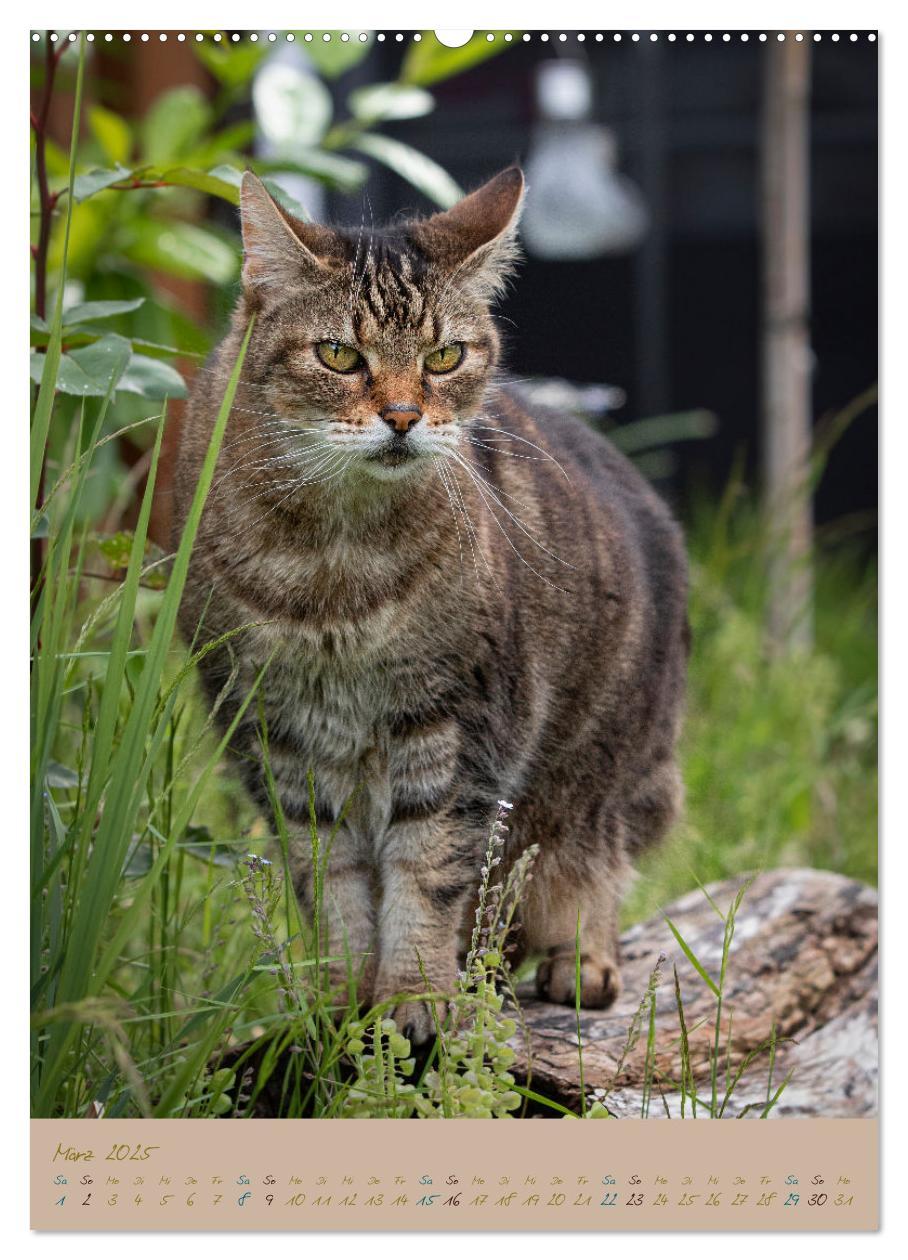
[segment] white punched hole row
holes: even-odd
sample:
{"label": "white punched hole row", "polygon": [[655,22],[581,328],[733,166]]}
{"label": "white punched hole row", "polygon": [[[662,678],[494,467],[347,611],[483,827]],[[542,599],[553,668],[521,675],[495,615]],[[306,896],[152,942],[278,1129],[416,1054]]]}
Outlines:
{"label": "white punched hole row", "polygon": [[[616,43],[666,40],[669,44],[682,40],[690,44],[700,38],[705,42],[748,42],[752,37],[760,43],[773,39],[783,43],[789,36],[784,32],[761,33],[741,32],[719,34],[710,32],[664,33],[651,32],[645,36],[638,33],[608,33],[561,32],[556,35],[546,32],[524,33],[518,35],[523,42],[531,42],[534,38],[545,44],[553,39],[562,44],[572,39],[581,44],[589,38],[595,42],[610,40]],[[261,40],[272,43],[279,41],[294,42],[297,36],[295,32],[231,33],[227,38],[221,31],[211,34],[179,32],[173,35],[163,32],[157,34],[125,32],[107,33],[87,32],[86,41],[110,43],[119,40],[125,43],[155,41],[165,43],[171,40],[181,43],[189,41],[234,44],[241,42],[244,37],[254,43]],[[355,40],[368,42],[369,32],[306,32],[301,35],[303,43],[318,40],[328,43],[334,40],[345,43]],[[855,44],[861,37],[858,33],[814,32],[810,35],[798,31],[792,38],[800,43],[809,37],[816,43],[826,38],[835,43],[845,40]],[[459,47],[468,42],[475,32],[437,31],[435,35],[440,42],[450,47]],[[491,43],[499,40],[508,44],[518,37],[509,32],[487,32],[484,39]],[[392,36],[384,32],[379,32],[374,35],[378,43],[391,39],[402,44],[408,37],[400,31]],[[65,42],[76,42],[78,32],[68,32]],[[36,44],[44,37],[40,32],[33,32],[30,39]],[[420,42],[423,34],[416,32],[408,36],[414,42]],[[52,43],[60,42],[61,36],[51,31],[49,38]],[[874,31],[866,34],[866,41],[873,43],[877,37]]]}

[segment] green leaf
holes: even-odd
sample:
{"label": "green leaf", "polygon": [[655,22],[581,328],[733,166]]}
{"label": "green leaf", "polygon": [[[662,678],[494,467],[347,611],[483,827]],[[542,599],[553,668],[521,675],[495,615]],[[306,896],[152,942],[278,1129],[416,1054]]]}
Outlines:
{"label": "green leaf", "polygon": [[224,183],[231,185],[238,193],[244,172],[230,164],[221,164],[211,169],[208,173],[211,177],[215,178]]}
{"label": "green leaf", "polygon": [[[62,393],[79,396],[104,397],[122,376],[133,350],[128,340],[115,334],[107,334],[90,345],[61,356],[57,372],[55,388]],[[45,356],[34,351],[31,355],[30,374],[33,380],[41,382]]]}
{"label": "green leaf", "polygon": [[206,826],[191,826],[186,829],[185,838],[180,844],[180,849],[190,854],[206,864],[210,863],[232,870],[236,867],[237,857],[236,847],[215,840]]}
{"label": "green leaf", "polygon": [[201,278],[216,284],[228,284],[235,278],[238,268],[238,258],[236,250],[217,235],[195,224],[175,222],[165,223],[143,218],[134,225],[135,238],[124,249],[124,253],[135,262],[185,278]]}
{"label": "green leaf", "polygon": [[69,165],[69,156],[48,136],[45,141],[45,154],[48,172],[51,177],[68,177]]}
{"label": "green leaf", "polygon": [[443,208],[449,208],[463,196],[463,191],[441,166],[408,145],[383,135],[361,135],[352,142],[353,147],[389,167],[425,195]]}
{"label": "green leaf", "polygon": [[684,441],[705,439],[714,435],[718,428],[718,421],[716,415],[704,408],[688,411],[651,417],[617,425],[609,431],[609,439],[626,454],[632,455],[640,451]]}
{"label": "green leaf", "polygon": [[263,43],[253,43],[246,38],[235,45],[228,43],[215,44],[206,40],[202,43],[193,43],[193,49],[198,59],[223,86],[230,88],[237,88],[250,81],[259,65],[268,51],[268,46]]}
{"label": "green leaf", "polygon": [[235,185],[221,178],[216,173],[183,167],[177,167],[164,170],[161,177],[167,184],[194,189],[225,200],[234,205],[239,205],[239,194]]}
{"label": "green leaf", "polygon": [[[121,592],[106,675],[94,729],[92,757],[79,836],[80,845],[87,845],[104,788],[110,791],[94,839],[104,847],[94,849],[82,874],[85,881],[74,915],[81,949],[66,952],[61,961],[58,994],[65,1000],[80,1000],[88,992],[92,979],[104,982],[93,970],[101,923],[107,916],[132,835],[136,810],[132,808],[136,778],[140,775],[143,760],[135,728],[142,723],[142,745],[153,728],[147,697],[137,694],[124,729],[124,740],[113,751],[120,699],[140,577],[141,566],[163,433],[163,424],[158,429],[137,524],[129,567]],[[41,1094],[36,1110],[42,1114],[64,1068],[66,1048],[79,1033],[78,1024],[55,1025],[48,1038]],[[159,621],[152,635],[152,644],[162,630]]]}
{"label": "green leaf", "polygon": [[162,400],[166,398],[184,398],[187,394],[187,387],[180,374],[171,366],[162,360],[134,353],[117,385],[117,390],[136,394],[151,400]]}
{"label": "green leaf", "polygon": [[[127,576],[124,582],[94,734],[94,752],[79,839],[82,844],[92,835],[91,851],[82,875],[81,894],[73,913],[71,931],[80,948],[64,952],[56,994],[58,1003],[78,1002],[101,991],[125,939],[115,930],[99,963],[98,959],[125,858],[152,768],[170,726],[174,702],[171,698],[159,713],[161,690],[189,568],[190,557],[240,377],[254,324],[250,321],[218,412],[170,573],[149,640],[142,672],[115,748],[114,736],[140,573],[141,556],[147,536],[163,429],[159,427],[143,495]],[[82,1024],[74,1020],[51,1025],[46,1044],[35,1114],[48,1114],[73,1041],[81,1035]],[[165,860],[181,830],[190,820],[180,814],[155,860]],[[96,811],[103,791],[106,800],[95,828]],[[174,1106],[169,1091],[164,1101]],[[153,871],[143,883],[151,884]]]}
{"label": "green leaf", "polygon": [[547,1098],[533,1090],[514,1083],[512,1088],[517,1092],[528,1099],[544,1106],[559,1113],[563,1116],[574,1118],[581,1118],[577,1114],[562,1104]]}
{"label": "green leaf", "polygon": [[331,120],[333,108],[330,92],[317,77],[295,66],[274,61],[266,64],[255,80],[253,88],[253,102],[256,116],[263,136],[279,155],[286,153],[288,157],[294,156],[298,147],[316,145],[324,134]]}
{"label": "green leaf", "polygon": [[132,131],[122,116],[95,104],[88,111],[89,127],[108,161],[118,165],[129,158],[132,145]]}
{"label": "green leaf", "polygon": [[320,148],[299,148],[281,160],[267,161],[256,160],[254,166],[257,173],[270,171],[275,173],[286,172],[298,173],[343,191],[354,191],[364,183],[368,175],[368,167],[361,162]]}
{"label": "green leaf", "polygon": [[394,82],[368,85],[354,90],[347,99],[347,103],[354,117],[363,123],[372,124],[384,121],[408,119],[424,116],[433,110],[435,101],[431,94],[420,87]]}
{"label": "green leaf", "polygon": [[[346,32],[350,36],[348,40],[343,40],[339,37],[345,32],[331,31],[295,32],[297,39],[303,43],[303,35],[309,33],[313,35],[312,41],[305,43],[305,54],[322,76],[328,79],[336,78],[360,62],[369,53],[372,42],[371,38],[361,41],[358,32]],[[328,42],[323,39],[324,34],[330,34],[331,38]]]}
{"label": "green leaf", "polygon": [[[298,218],[307,220],[310,216],[305,207],[293,197],[287,191],[277,180],[265,177],[262,181],[272,196],[277,198],[278,202]],[[232,194],[229,198],[224,198],[235,205],[239,205],[239,187],[243,180],[243,171],[238,169],[234,166],[215,166],[214,170],[209,171],[209,175],[223,184],[231,186]]]}
{"label": "green leaf", "polygon": [[716,997],[720,996],[719,988],[711,978],[667,915],[663,915],[668,926],[683,952],[694,968]]}
{"label": "green leaf", "polygon": [[228,161],[237,156],[251,145],[255,134],[255,123],[250,119],[243,119],[204,139],[202,143],[185,156],[185,165],[201,169],[209,169],[220,162]]}
{"label": "green leaf", "polygon": [[97,547],[113,569],[124,569],[128,566],[134,540],[134,532],[129,530],[123,530],[109,536],[97,539]]}
{"label": "green leaf", "polygon": [[142,296],[131,300],[114,300],[92,301],[77,304],[66,309],[63,313],[63,319],[64,327],[70,328],[77,324],[106,318],[135,311],[144,304],[145,300]]}
{"label": "green leaf", "polygon": [[421,32],[422,39],[418,42],[411,42],[403,61],[400,76],[402,82],[411,84],[426,85],[450,78],[504,51],[514,45],[505,43],[499,31],[493,41],[486,40],[486,35],[494,32],[474,32],[468,43],[456,48],[451,48],[439,42],[432,30]]}
{"label": "green leaf", "polygon": [[121,878],[137,878],[146,876],[152,868],[154,859],[151,845],[146,842],[135,845],[127,854],[121,873]]}
{"label": "green leaf", "polygon": [[142,125],[143,155],[149,163],[163,165],[183,156],[202,138],[210,126],[213,115],[212,107],[197,87],[187,85],[174,88],[158,97],[149,110]]}
{"label": "green leaf", "polygon": [[114,169],[95,169],[83,175],[78,176],[74,181],[72,195],[77,204],[83,202],[90,197],[114,184],[132,178],[132,170],[122,166],[118,163]]}
{"label": "green leaf", "polygon": [[262,181],[264,185],[280,204],[292,214],[303,221],[310,221],[311,217],[306,208],[290,194],[286,190],[278,181],[270,177],[265,177]]}

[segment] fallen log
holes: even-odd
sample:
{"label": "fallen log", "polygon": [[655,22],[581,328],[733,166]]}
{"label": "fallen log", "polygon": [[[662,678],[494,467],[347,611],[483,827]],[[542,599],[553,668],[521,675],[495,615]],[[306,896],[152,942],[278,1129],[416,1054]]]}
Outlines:
{"label": "fallen log", "polygon": [[[682,949],[662,915],[631,928],[621,937],[623,993],[610,1010],[579,1012],[585,1104],[600,1101],[617,1117],[682,1115],[682,1034],[673,974],[676,967],[699,1118],[720,1110],[728,1083],[739,1077],[721,1112],[723,1118],[759,1117],[783,1081],[788,1081],[768,1115],[772,1117],[853,1117],[874,1115],[877,1108],[877,897],[874,889],[832,872],[784,868],[756,876],[738,908],[721,1003]],[[511,1043],[518,1052],[516,1075],[533,1090],[577,1111],[582,1105],[576,1012],[520,992],[521,1028]],[[723,918],[745,880],[742,876],[695,890],[668,906],[665,913],[711,980],[719,981],[725,927]],[[718,1044],[717,1097],[713,1105],[712,1061]],[[685,1116],[693,1114],[689,1086],[683,1099]],[[652,1003],[654,1036],[648,1051]],[[629,1039],[637,1016],[637,1037]]]}

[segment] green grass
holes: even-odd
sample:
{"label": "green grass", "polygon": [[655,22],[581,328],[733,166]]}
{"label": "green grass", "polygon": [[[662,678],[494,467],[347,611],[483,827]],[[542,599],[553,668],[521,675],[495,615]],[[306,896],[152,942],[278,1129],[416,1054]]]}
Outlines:
{"label": "green grass", "polygon": [[640,876],[625,905],[625,923],[638,921],[697,884],[782,865],[827,868],[874,884],[877,876],[877,662],[876,569],[864,550],[854,545],[820,546],[816,560],[815,643],[809,654],[778,658],[765,649],[764,534],[750,502],[741,496],[727,517],[713,505],[701,504],[689,529],[692,576],[690,611],[693,638],[682,760],[687,796],[684,820],[669,840],[639,862]]}

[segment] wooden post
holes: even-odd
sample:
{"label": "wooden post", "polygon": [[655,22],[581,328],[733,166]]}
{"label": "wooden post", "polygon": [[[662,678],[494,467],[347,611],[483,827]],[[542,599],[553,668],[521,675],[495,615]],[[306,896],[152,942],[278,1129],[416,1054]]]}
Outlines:
{"label": "wooden post", "polygon": [[766,50],[762,138],[763,333],[762,431],[764,470],[764,497],[769,539],[769,585],[768,630],[771,646],[780,652],[809,648],[812,641],[812,502],[809,481],[812,418],[808,321],[809,299],[809,178],[808,115],[810,70],[808,37],[798,42],[791,31],[782,43],[773,37]]}

